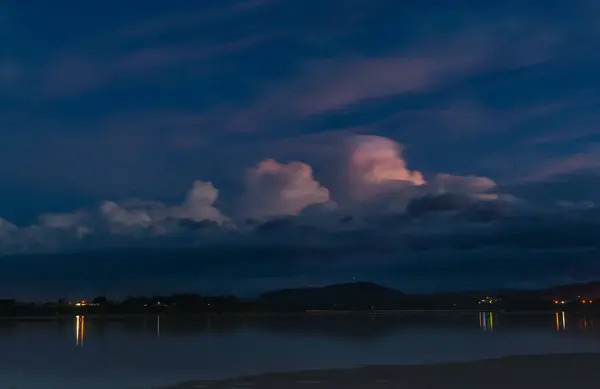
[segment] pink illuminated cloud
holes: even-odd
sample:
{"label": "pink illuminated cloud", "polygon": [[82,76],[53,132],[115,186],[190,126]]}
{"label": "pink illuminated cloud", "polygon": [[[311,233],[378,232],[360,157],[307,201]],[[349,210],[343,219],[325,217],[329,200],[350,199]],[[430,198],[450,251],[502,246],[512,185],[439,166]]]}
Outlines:
{"label": "pink illuminated cloud", "polygon": [[248,217],[260,218],[293,215],[297,215],[305,208],[311,205],[327,203],[330,199],[329,190],[314,179],[311,165],[300,162],[292,162],[285,164],[280,163],[272,159],[266,159],[247,171],[246,180],[246,192],[242,200],[243,214]]}

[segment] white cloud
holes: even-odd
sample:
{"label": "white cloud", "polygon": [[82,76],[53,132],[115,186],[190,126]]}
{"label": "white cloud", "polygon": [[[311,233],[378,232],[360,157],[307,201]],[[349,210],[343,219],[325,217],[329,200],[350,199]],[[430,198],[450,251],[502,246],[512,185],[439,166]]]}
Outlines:
{"label": "white cloud", "polygon": [[291,162],[287,164],[283,164],[271,159],[266,159],[253,168],[248,170],[246,177],[246,189],[242,204],[242,214],[247,217],[260,218],[293,215],[297,215],[305,208],[311,205],[328,203],[330,199],[329,190],[314,179],[311,166],[301,162]]}
{"label": "white cloud", "polygon": [[14,231],[18,230],[18,227],[15,225],[6,220],[7,219],[0,218],[0,234],[8,233]]}
{"label": "white cloud", "polygon": [[163,234],[169,232],[168,221],[187,219],[197,221],[209,220],[220,224],[229,220],[213,205],[218,197],[218,190],[209,182],[196,181],[182,204],[173,206],[154,201],[147,201],[136,199],[130,199],[119,202],[111,201],[104,201],[95,209],[79,210],[69,213],[57,213],[40,215],[38,226],[42,231],[51,230],[74,231],[79,238],[95,231],[102,231],[114,234],[129,234],[146,230],[156,234]]}
{"label": "white cloud", "polygon": [[84,223],[87,215],[83,210],[79,210],[69,213],[52,213],[44,214],[39,217],[39,225],[44,227],[55,228],[71,228],[80,225]]}
{"label": "white cloud", "polygon": [[483,200],[488,199],[497,199],[497,195],[489,192],[497,186],[495,182],[487,177],[471,176],[459,176],[442,173],[433,176],[430,180],[426,180],[423,174],[417,170],[411,170],[402,154],[403,149],[402,145],[390,139],[377,136],[356,136],[351,139],[347,157],[347,173],[348,181],[346,191],[351,199],[351,205],[362,213],[378,212],[403,212],[411,199],[429,194],[454,193],[466,195]]}
{"label": "white cloud", "polygon": [[17,226],[2,218],[0,218],[0,249],[5,250],[6,246],[11,244],[11,242],[14,238],[15,233],[18,233],[19,228]]}
{"label": "white cloud", "polygon": [[435,194],[448,193],[471,194],[481,194],[490,191],[496,187],[496,183],[492,180],[490,178],[477,176],[459,176],[442,173],[435,176],[428,185],[431,192]]}
{"label": "white cloud", "polygon": [[154,222],[146,210],[140,209],[128,209],[117,204],[117,203],[110,201],[104,201],[100,206],[99,210],[101,215],[106,219],[109,228],[111,232],[119,232],[121,228],[129,229],[132,228],[149,228]]}
{"label": "white cloud", "polygon": [[[312,167],[304,162],[281,163],[267,158],[246,171],[244,193],[238,204],[238,216],[261,220],[286,216],[298,216],[303,223],[314,224],[332,231],[353,228],[354,223],[340,223],[341,219],[356,216],[367,221],[370,216],[405,212],[410,200],[430,194],[455,193],[479,199],[498,199],[492,191],[497,184],[487,177],[436,174],[428,181],[420,171],[410,169],[402,153],[402,145],[390,139],[377,136],[358,136],[341,145],[346,163],[341,167],[330,166],[337,178],[342,178],[349,201],[332,198],[328,189],[315,179]],[[20,229],[0,219],[0,242],[4,249],[9,243],[23,251],[55,248],[69,243],[86,242],[83,238],[92,237],[103,238],[113,236],[132,239],[157,236],[176,236],[179,232],[194,231],[185,228],[178,222],[185,220],[197,222],[210,221],[222,226],[236,225],[215,206],[220,193],[211,182],[195,181],[182,203],[174,205],[136,199],[117,201],[103,201],[97,208],[76,210],[69,213],[52,213],[41,215],[37,224]]]}
{"label": "white cloud", "polygon": [[191,190],[189,191],[185,202],[180,206],[170,210],[171,216],[175,218],[186,219],[191,219],[195,221],[209,220],[214,221],[220,224],[229,220],[214,205],[218,197],[219,191],[209,182],[195,181]]}
{"label": "white cloud", "polygon": [[352,173],[356,176],[364,183],[377,185],[391,181],[406,181],[416,185],[421,185],[425,183],[423,176],[419,171],[410,171],[407,167],[406,162],[401,155],[402,149],[401,145],[389,139],[376,136],[359,136],[354,139],[355,143],[351,153],[351,165]]}
{"label": "white cloud", "polygon": [[357,202],[366,201],[390,192],[409,191],[412,187],[424,185],[425,180],[421,172],[408,169],[407,164],[402,155],[402,145],[390,139],[377,136],[358,136],[352,138],[349,147],[347,172],[348,182],[347,192],[352,201]]}

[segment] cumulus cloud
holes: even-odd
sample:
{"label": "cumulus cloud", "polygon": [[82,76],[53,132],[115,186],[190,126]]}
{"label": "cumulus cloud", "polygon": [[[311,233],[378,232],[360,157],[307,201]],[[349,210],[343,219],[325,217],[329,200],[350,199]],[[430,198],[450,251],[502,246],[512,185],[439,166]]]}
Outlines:
{"label": "cumulus cloud", "polygon": [[100,206],[99,210],[100,214],[106,221],[111,232],[119,232],[123,229],[128,230],[134,228],[147,228],[152,225],[153,221],[147,210],[141,209],[129,209],[118,204],[112,201],[104,201]]}
{"label": "cumulus cloud", "polygon": [[74,227],[81,224],[85,221],[86,216],[86,212],[82,210],[78,210],[70,213],[52,213],[44,214],[39,217],[39,224],[46,227],[53,228],[69,228]]}
{"label": "cumulus cloud", "polygon": [[364,210],[372,211],[376,209],[381,212],[404,212],[411,200],[430,195],[451,194],[459,194],[467,200],[471,198],[482,200],[495,200],[499,197],[491,192],[497,185],[491,178],[475,176],[460,176],[443,173],[433,175],[429,180],[425,179],[424,174],[417,170],[409,169],[408,164],[402,153],[403,149],[402,145],[390,139],[377,136],[356,136],[349,142],[347,167],[349,180],[347,192],[350,193],[352,201],[358,204]]}
{"label": "cumulus cloud", "polygon": [[455,211],[467,208],[472,202],[470,198],[461,194],[449,193],[445,193],[440,195],[427,195],[410,201],[407,207],[407,212],[411,215],[417,215],[415,216],[436,212],[440,212]]}
{"label": "cumulus cloud", "polygon": [[402,155],[402,146],[390,139],[376,136],[356,136],[350,142],[348,161],[348,174],[351,194],[354,201],[361,201],[377,195],[390,189],[407,188],[424,185],[425,181],[421,172],[409,170],[406,162]]}
{"label": "cumulus cloud", "polygon": [[425,183],[423,176],[419,171],[410,171],[407,167],[406,163],[401,154],[402,149],[401,145],[389,139],[376,136],[358,136],[353,139],[354,145],[351,155],[351,166],[353,173],[357,175],[360,180],[367,184],[373,184],[375,185],[392,181],[404,181],[409,182],[415,185],[421,185]]}
{"label": "cumulus cloud", "polygon": [[10,244],[11,240],[13,239],[13,235],[19,230],[17,226],[2,218],[0,218],[0,250],[4,250],[6,245]]}
{"label": "cumulus cloud", "polygon": [[538,181],[530,182],[520,182],[510,185],[504,186],[503,190],[526,200],[530,203],[542,206],[549,207],[560,203],[574,205],[588,205],[600,204],[600,192],[597,190],[600,185],[600,173],[596,171],[582,171],[576,173],[562,174]]}
{"label": "cumulus cloud", "polygon": [[17,226],[2,218],[0,218],[0,234],[8,233],[17,229],[19,228]]}
{"label": "cumulus cloud", "polygon": [[[225,225],[243,227],[244,231],[253,230],[257,226],[241,222],[246,218],[261,221],[294,216],[304,225],[317,225],[331,232],[351,229],[357,226],[355,216],[368,216],[403,213],[418,216],[449,210],[471,214],[471,218],[493,218],[500,214],[501,208],[494,205],[480,205],[482,200],[497,200],[497,196],[491,192],[496,186],[495,182],[485,177],[436,174],[428,181],[420,171],[410,169],[402,153],[402,145],[390,139],[376,136],[354,136],[342,148],[344,153],[343,166],[332,173],[345,180],[345,191],[350,201],[342,200],[339,207],[337,198],[332,198],[329,190],[314,177],[312,167],[304,162],[281,163],[267,158],[245,172],[244,191],[238,202],[238,211],[231,220],[215,206],[220,193],[211,182],[195,181],[182,203],[173,205],[160,202],[135,199],[117,201],[105,200],[97,208],[76,210],[68,213],[50,213],[41,215],[37,224],[19,229],[0,225],[0,232],[11,230],[3,235],[26,246],[26,241],[37,241],[42,246],[55,241],[80,241],[91,238],[118,236],[134,239],[167,236],[184,232],[205,232]],[[340,220],[353,220],[348,223],[340,223]]]}
{"label": "cumulus cloud", "polygon": [[[218,197],[218,190],[209,182],[196,181],[190,189],[184,202],[178,205],[168,205],[160,202],[135,199],[129,199],[121,201],[102,201],[98,207],[90,209],[81,209],[68,213],[51,213],[40,215],[37,224],[21,228],[15,226],[11,229],[12,239],[7,243],[8,249],[29,251],[30,243],[37,242],[35,246],[42,250],[54,248],[54,242],[59,241],[68,245],[95,236],[102,236],[109,240],[111,236],[122,236],[134,239],[143,236],[155,237],[177,232],[182,220],[192,223],[207,221],[220,225],[229,221],[214,205]],[[3,227],[0,223],[0,234]]]}
{"label": "cumulus cloud", "polygon": [[429,184],[432,192],[437,193],[449,193],[472,194],[481,194],[490,191],[496,187],[496,183],[489,178],[476,176],[458,176],[447,174],[437,174]]}
{"label": "cumulus cloud", "polygon": [[170,216],[180,219],[190,219],[194,221],[201,221],[206,220],[213,221],[220,224],[230,220],[220,212],[214,205],[217,200],[219,193],[212,183],[209,182],[195,181],[192,188],[188,193],[185,202],[180,206],[169,210]]}
{"label": "cumulus cloud", "polygon": [[103,202],[99,208],[100,214],[109,227],[114,232],[135,229],[146,229],[152,227],[158,232],[164,232],[165,223],[170,220],[187,220],[198,222],[206,220],[221,224],[229,220],[214,205],[218,197],[218,190],[209,182],[196,181],[188,193],[184,202],[179,205],[166,205],[162,203],[136,200],[130,200],[119,203],[108,201]]}
{"label": "cumulus cloud", "polygon": [[[220,278],[228,266],[243,269],[244,279],[230,282],[238,286],[253,274],[259,277],[305,274],[334,275],[343,281],[358,274],[375,281],[393,280],[387,275],[402,274],[401,287],[411,282],[421,287],[435,277],[446,282],[455,277],[463,286],[475,279],[486,285],[504,285],[508,282],[546,282],[564,275],[564,264],[570,260],[569,276],[579,280],[600,272],[594,261],[600,249],[597,238],[600,226],[600,213],[594,203],[557,203],[555,208],[527,208],[503,195],[506,191],[489,178],[471,175],[433,174],[429,177],[409,167],[399,143],[387,138],[362,136],[353,138],[344,147],[343,169],[337,166],[335,173],[344,177],[353,201],[337,204],[337,198],[330,195],[328,181],[314,178],[312,166],[302,162],[281,163],[268,158],[246,171],[243,177],[245,186],[237,214],[227,218],[218,208],[219,191],[210,182],[196,181],[182,202],[174,205],[145,200],[103,201],[97,208],[78,210],[70,213],[42,215],[36,225],[20,228],[0,218],[0,249],[2,253],[52,252],[105,247],[191,247],[195,249],[173,255],[161,250],[145,250],[132,260],[130,251],[110,260],[89,251],[76,257],[89,265],[88,256],[94,257],[95,270],[106,260],[111,270],[116,266],[131,268],[130,261],[139,261],[143,273],[130,274],[132,278],[162,280],[168,271],[178,283],[188,275],[195,284],[200,277],[212,278],[204,270],[212,268]],[[158,259],[154,262],[146,267],[147,257],[154,255]],[[13,277],[0,271],[0,277],[10,281]],[[102,281],[111,280],[110,273]]]}
{"label": "cumulus cloud", "polygon": [[500,198],[479,197],[460,193],[443,193],[441,194],[428,194],[422,197],[415,198],[410,200],[407,206],[407,214],[413,217],[431,217],[450,216],[455,228],[457,224],[465,221],[473,223],[488,223],[494,221],[501,220],[513,214],[514,210],[513,204]]}
{"label": "cumulus cloud", "polygon": [[[52,213],[41,215],[37,224],[20,228],[0,220],[0,241],[3,252],[25,252],[89,247],[90,241],[98,248],[104,242],[117,242],[121,245],[154,244],[174,242],[189,244],[216,243],[239,244],[272,243],[293,245],[298,243],[336,247],[351,245],[357,240],[366,242],[364,249],[409,248],[408,236],[415,242],[447,242],[446,238],[428,238],[455,231],[471,237],[482,228],[512,220],[525,220],[535,212],[526,215],[508,195],[495,193],[499,189],[493,179],[473,175],[463,176],[441,173],[427,177],[418,170],[411,169],[402,153],[403,146],[391,139],[375,136],[356,136],[341,145],[343,166],[336,165],[326,166],[345,182],[344,192],[348,193],[348,199],[332,197],[328,189],[330,182],[317,180],[310,165],[303,162],[282,163],[267,158],[245,172],[243,196],[234,202],[238,207],[231,217],[225,216],[217,206],[220,193],[211,182],[195,181],[180,205],[134,199],[101,202],[97,208],[76,210],[69,213]],[[548,213],[551,223],[558,223],[558,216],[581,208],[556,205],[555,213]],[[448,238],[459,242],[463,235]],[[513,221],[508,229],[519,225]],[[489,230],[493,236],[500,230]],[[425,237],[419,241],[413,234]],[[592,203],[587,209],[595,209]]]}
{"label": "cumulus cloud", "polygon": [[257,218],[266,218],[279,216],[298,215],[303,209],[316,204],[324,204],[330,202],[329,190],[314,179],[312,166],[301,162],[292,162],[283,164],[271,159],[266,159],[247,171],[246,180],[246,189],[242,204],[242,212],[246,217]]}

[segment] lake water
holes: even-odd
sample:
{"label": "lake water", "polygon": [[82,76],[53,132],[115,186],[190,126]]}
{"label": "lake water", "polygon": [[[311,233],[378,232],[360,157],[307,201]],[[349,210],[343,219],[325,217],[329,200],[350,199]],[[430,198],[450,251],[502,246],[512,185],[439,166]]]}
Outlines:
{"label": "lake water", "polygon": [[317,315],[246,316],[150,317],[111,321],[82,317],[58,321],[0,321],[0,389],[108,389],[157,388],[187,380],[220,378],[271,371],[287,371],[301,369],[336,368],[381,364],[414,364],[476,359],[509,355],[572,352],[600,352],[600,317],[559,313],[531,315],[505,315],[485,313],[443,314],[393,314],[353,315],[339,314]]}

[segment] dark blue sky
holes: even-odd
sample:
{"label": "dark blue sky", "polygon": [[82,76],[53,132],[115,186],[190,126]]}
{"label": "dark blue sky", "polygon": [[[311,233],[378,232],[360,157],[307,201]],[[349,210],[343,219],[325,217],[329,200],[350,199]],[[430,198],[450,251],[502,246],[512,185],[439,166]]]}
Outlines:
{"label": "dark blue sky", "polygon": [[443,217],[418,228],[419,234],[453,226],[446,214],[459,210],[495,221],[498,215],[511,215],[511,228],[534,216],[561,225],[564,218],[578,220],[580,209],[595,209],[600,197],[600,26],[600,2],[592,0],[531,2],[348,0],[289,0],[78,1],[0,1],[0,189],[0,216],[9,221],[0,225],[0,247],[3,253],[53,251],[110,241],[146,241],[149,236],[180,234],[181,222],[215,222],[241,234],[249,217],[258,220],[299,215],[333,231],[330,220],[405,216],[407,204],[420,198],[448,193],[464,196],[429,200],[413,209],[443,211]]}
{"label": "dark blue sky", "polygon": [[249,0],[245,1],[107,1],[100,4],[76,1],[4,1],[1,7],[0,34],[4,46],[0,58],[1,181],[0,214],[17,223],[31,223],[39,213],[70,209],[106,198],[136,197],[178,199],[194,179],[212,180],[222,190],[239,180],[243,169],[266,156],[284,160],[301,157],[306,163],[319,163],[309,148],[332,142],[326,135],[357,133],[384,135],[404,144],[409,164],[422,171],[485,175],[506,183],[531,177],[540,180],[556,174],[597,167],[599,62],[598,4],[593,1],[546,1],[534,7],[521,2],[438,1],[402,3],[382,0],[326,1]]}

